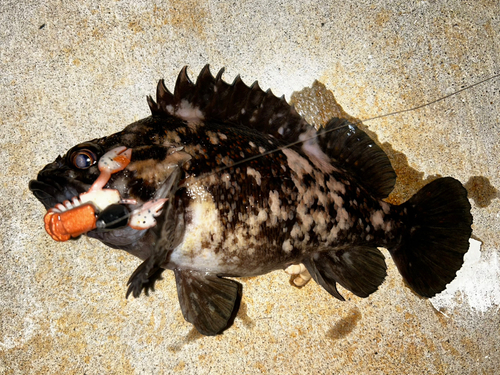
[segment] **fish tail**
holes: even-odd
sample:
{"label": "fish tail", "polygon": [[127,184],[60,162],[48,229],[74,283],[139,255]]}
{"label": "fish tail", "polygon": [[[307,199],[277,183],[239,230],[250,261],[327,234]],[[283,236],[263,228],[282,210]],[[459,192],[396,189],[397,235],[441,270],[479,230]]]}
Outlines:
{"label": "fish tail", "polygon": [[463,258],[469,247],[469,241],[472,231],[471,225],[473,220],[470,210],[471,206],[467,197],[467,192],[460,182],[450,177],[438,179],[425,186],[400,207],[405,215],[405,228],[400,240],[396,245],[388,248],[394,261],[407,284],[418,294],[425,297],[431,297],[445,289],[447,284],[453,280],[463,263]]}

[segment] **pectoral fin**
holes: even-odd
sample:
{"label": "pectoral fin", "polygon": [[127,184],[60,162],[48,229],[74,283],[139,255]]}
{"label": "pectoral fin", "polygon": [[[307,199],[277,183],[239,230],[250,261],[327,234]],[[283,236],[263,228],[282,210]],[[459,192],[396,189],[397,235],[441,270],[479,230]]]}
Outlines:
{"label": "pectoral fin", "polygon": [[154,291],[154,286],[156,281],[161,279],[161,274],[163,270],[160,266],[164,261],[166,257],[165,252],[159,252],[155,253],[149,257],[140,265],[136,269],[127,282],[128,288],[126,295],[126,299],[131,293],[135,298],[139,297],[143,289],[148,296],[149,290]]}
{"label": "pectoral fin", "polygon": [[386,274],[386,266],[383,254],[377,248],[373,247],[358,246],[345,249],[328,251],[314,254],[310,257],[303,260],[303,263],[316,282],[332,295],[340,300],[345,300],[338,291],[336,285],[337,281],[343,287],[360,297],[364,298],[376,291],[385,278]]}
{"label": "pectoral fin", "polygon": [[204,335],[211,336],[218,334],[230,326],[239,308],[242,286],[237,282],[233,280],[221,278],[213,274],[189,270],[179,270],[175,269],[175,274],[179,301],[184,318],[195,326],[198,331]]}

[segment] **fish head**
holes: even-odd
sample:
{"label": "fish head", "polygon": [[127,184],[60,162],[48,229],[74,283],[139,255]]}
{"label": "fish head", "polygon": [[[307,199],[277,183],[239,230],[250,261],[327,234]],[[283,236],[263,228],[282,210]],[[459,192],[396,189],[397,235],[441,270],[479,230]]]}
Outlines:
{"label": "fish head", "polygon": [[107,150],[101,146],[98,141],[94,140],[95,141],[85,142],[73,147],[63,156],[59,156],[52,162],[46,165],[38,174],[36,180],[31,180],[29,184],[29,188],[38,200],[44,205],[46,209],[51,209],[57,204],[78,196],[88,190],[100,174],[98,167],[98,161]]}
{"label": "fish head", "polygon": [[[66,207],[74,205],[75,197],[78,204],[88,202],[96,204],[96,216],[113,204],[120,203],[127,206],[127,210],[119,212],[129,212],[132,217],[144,207],[155,202],[167,202],[178,188],[179,182],[184,173],[183,165],[192,157],[183,151],[183,147],[167,141],[155,132],[154,121],[148,118],[127,126],[123,131],[110,136],[81,143],[71,148],[62,156],[58,156],[53,162],[46,165],[38,174],[36,180],[30,181],[29,188],[47,210],[60,209],[62,204]],[[130,227],[106,230],[93,230],[85,234],[102,241],[111,246],[121,248],[137,241],[151,227],[139,228]],[[84,200],[97,191],[97,193],[114,191],[118,200],[101,205],[97,200]],[[103,162],[111,157],[118,156],[117,160],[127,160],[124,166],[107,173],[103,172]],[[154,218],[159,215],[162,205],[154,214]],[[153,226],[157,223],[151,220]]]}

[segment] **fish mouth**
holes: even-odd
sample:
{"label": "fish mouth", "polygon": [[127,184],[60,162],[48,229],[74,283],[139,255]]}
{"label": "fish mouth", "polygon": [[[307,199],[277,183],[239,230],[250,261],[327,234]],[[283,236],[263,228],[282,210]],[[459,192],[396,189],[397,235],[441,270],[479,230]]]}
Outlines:
{"label": "fish mouth", "polygon": [[40,177],[36,180],[31,180],[29,183],[29,189],[40,202],[44,205],[47,210],[67,200],[70,200],[74,197],[86,192],[90,187],[90,185],[76,181],[69,182],[65,177],[53,178],[44,178],[41,181]]}

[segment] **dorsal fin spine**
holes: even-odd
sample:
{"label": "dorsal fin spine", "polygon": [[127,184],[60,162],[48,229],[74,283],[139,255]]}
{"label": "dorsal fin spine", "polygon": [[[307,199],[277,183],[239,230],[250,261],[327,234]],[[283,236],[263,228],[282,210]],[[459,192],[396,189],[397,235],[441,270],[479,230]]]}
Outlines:
{"label": "dorsal fin spine", "polygon": [[178,76],[175,86],[173,98],[175,104],[178,105],[182,99],[186,99],[189,101],[192,90],[195,86],[188,76],[187,73],[187,66],[184,66]]}
{"label": "dorsal fin spine", "polygon": [[160,114],[161,111],[160,110],[158,105],[149,94],[147,97],[147,99],[148,105],[151,111],[153,116],[156,115]]}

